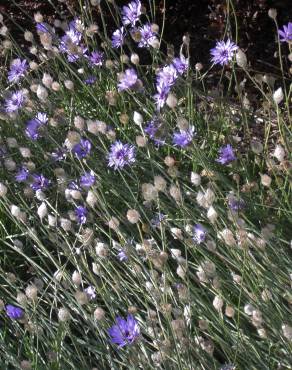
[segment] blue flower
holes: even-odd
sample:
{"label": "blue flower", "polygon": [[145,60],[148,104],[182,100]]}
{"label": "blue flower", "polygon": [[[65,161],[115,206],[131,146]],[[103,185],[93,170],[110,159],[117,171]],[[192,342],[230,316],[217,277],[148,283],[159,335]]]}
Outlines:
{"label": "blue flower", "polygon": [[187,71],[189,64],[189,59],[184,57],[183,55],[179,55],[181,56],[178,58],[174,58],[172,62],[173,65],[179,74],[181,75],[185,72]]}
{"label": "blue flower", "polygon": [[72,151],[76,156],[76,157],[80,159],[85,157],[89,155],[91,150],[91,146],[92,146],[90,141],[86,139],[82,138],[79,143],[74,146],[72,150]]}
{"label": "blue flower", "polygon": [[87,295],[88,299],[91,300],[95,299],[96,297],[96,291],[94,287],[93,286],[89,286],[84,290]]}
{"label": "blue flower", "polygon": [[122,168],[127,165],[129,165],[135,162],[135,147],[129,144],[124,144],[119,141],[117,141],[111,145],[109,154],[108,155],[108,167],[112,167],[116,170]]}
{"label": "blue flower", "polygon": [[19,90],[19,91],[14,92],[10,97],[5,100],[5,111],[9,113],[15,112],[19,110],[24,104],[26,99],[24,94],[23,91]]}
{"label": "blue flower", "polygon": [[141,36],[141,39],[138,45],[138,47],[142,48],[143,47],[147,47],[151,46],[151,44],[156,38],[156,33],[152,31],[151,25],[148,23],[144,25],[142,26],[144,27],[139,27],[139,32]]}
{"label": "blue flower", "polygon": [[207,232],[205,228],[200,224],[196,224],[193,229],[194,236],[193,236],[195,241],[199,244],[200,244],[205,241]]}
{"label": "blue flower", "polygon": [[127,345],[130,345],[134,343],[140,335],[140,329],[138,323],[132,315],[128,314],[126,320],[121,317],[116,317],[116,325],[113,325],[108,331],[108,333],[111,338],[111,342],[118,345],[119,349]]}
{"label": "blue flower", "polygon": [[75,215],[79,224],[83,224],[86,223],[87,219],[88,211],[85,206],[79,206],[75,208]]}
{"label": "blue flower", "polygon": [[44,190],[48,188],[50,184],[50,180],[49,180],[46,178],[41,174],[33,174],[32,177],[33,181],[31,185],[30,185],[32,189],[36,191],[39,190]]}
{"label": "blue flower", "polygon": [[216,161],[224,165],[229,163],[235,160],[236,160],[236,158],[234,154],[232,146],[229,144],[228,144],[224,147],[220,148],[219,152],[220,156],[219,157]]}
{"label": "blue flower", "polygon": [[25,167],[23,167],[16,173],[15,178],[17,182],[24,182],[28,179],[29,175],[29,170]]}
{"label": "blue flower", "polygon": [[214,64],[227,65],[232,59],[234,55],[234,53],[238,48],[238,46],[233,43],[229,38],[225,43],[225,41],[221,41],[217,42],[215,48],[211,49],[211,53],[212,57],[211,60]]}
{"label": "blue flower", "polygon": [[278,30],[279,38],[280,36],[280,41],[283,42],[291,43],[292,41],[292,22],[289,22],[288,25],[284,25],[283,28],[283,30]]}
{"label": "blue flower", "polygon": [[138,22],[141,14],[141,4],[140,0],[135,0],[131,2],[126,6],[123,6],[122,11],[122,18],[124,25],[126,25],[130,24],[131,26],[135,26],[136,22]]}
{"label": "blue flower", "polygon": [[8,73],[8,81],[11,82],[17,82],[19,81],[21,77],[23,77],[28,67],[26,59],[22,60],[18,58],[13,60],[10,66],[10,70]]}
{"label": "blue flower", "polygon": [[89,188],[95,184],[96,178],[92,171],[88,172],[85,172],[80,178],[80,183],[81,187],[85,188]]}
{"label": "blue flower", "polygon": [[34,119],[28,121],[26,127],[25,132],[26,136],[32,140],[37,140],[39,136],[39,131],[40,127],[44,125],[48,122],[48,118],[46,114],[47,113],[43,113],[39,112]]}
{"label": "blue flower", "polygon": [[18,320],[22,318],[23,318],[24,314],[24,310],[22,308],[9,304],[5,306],[5,308],[7,316],[12,319],[14,320]]}
{"label": "blue flower", "polygon": [[173,144],[182,148],[183,148],[189,145],[191,142],[193,138],[194,134],[194,127],[190,125],[189,129],[185,130],[182,130],[173,134]]}
{"label": "blue flower", "polygon": [[119,261],[123,262],[128,260],[128,255],[127,255],[125,250],[124,249],[120,249],[118,254],[117,256],[119,260]]}
{"label": "blue flower", "polygon": [[126,69],[124,73],[121,74],[118,85],[118,91],[121,91],[132,88],[137,82],[138,78],[137,74],[135,70],[131,68],[127,69]]}
{"label": "blue flower", "polygon": [[91,66],[102,66],[104,59],[104,53],[100,51],[94,51],[88,56],[88,60],[89,60]]}
{"label": "blue flower", "polygon": [[115,31],[114,32],[112,36],[112,45],[114,48],[118,48],[122,46],[124,44],[125,38],[125,32],[123,26]]}

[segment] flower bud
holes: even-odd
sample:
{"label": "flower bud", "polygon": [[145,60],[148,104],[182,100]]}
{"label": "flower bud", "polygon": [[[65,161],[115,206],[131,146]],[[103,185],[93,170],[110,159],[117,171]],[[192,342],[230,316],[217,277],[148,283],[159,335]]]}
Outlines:
{"label": "flower bud", "polygon": [[142,125],[142,124],[144,120],[143,121],[143,116],[138,112],[134,111],[133,118],[134,123],[138,125],[138,126]]}
{"label": "flower bud", "polygon": [[247,58],[245,53],[240,49],[238,49],[236,55],[236,61],[238,66],[244,69],[246,69],[247,65]]}
{"label": "flower bud", "polygon": [[274,102],[278,105],[281,103],[284,98],[284,94],[282,89],[281,87],[279,88],[274,92],[273,97]]}
{"label": "flower bud", "polygon": [[59,309],[58,313],[58,317],[59,321],[64,322],[68,321],[70,319],[70,315],[69,311],[65,308],[60,308],[62,309]]}

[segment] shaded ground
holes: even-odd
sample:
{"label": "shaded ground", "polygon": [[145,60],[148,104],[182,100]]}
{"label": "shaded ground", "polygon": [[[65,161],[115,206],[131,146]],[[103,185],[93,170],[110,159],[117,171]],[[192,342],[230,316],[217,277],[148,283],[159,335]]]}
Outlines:
{"label": "shaded ground", "polygon": [[[166,8],[163,8],[163,0],[156,2],[157,23],[161,24],[164,13],[166,18],[165,25],[165,40],[174,44],[177,50],[180,46],[183,34],[189,33],[191,40],[190,48],[193,63],[200,62],[204,64],[209,62],[209,51],[216,41],[224,36],[226,15],[228,11],[225,0],[165,0]],[[253,66],[261,70],[277,73],[277,63],[275,63],[275,27],[273,22],[267,15],[268,9],[272,7],[276,8],[278,12],[278,22],[280,26],[292,20],[292,5],[291,0],[233,0],[238,26],[238,34],[239,46],[245,50]],[[78,0],[66,0],[62,2],[54,0],[50,2],[46,0],[18,0],[14,2],[0,0],[0,11],[9,15],[9,27],[13,29],[13,36],[17,39],[22,33],[16,23],[24,29],[33,29],[33,14],[38,11],[45,15],[47,21],[51,20],[56,16],[60,18],[65,17],[69,14],[74,12],[74,7],[78,4]],[[235,24],[232,9],[230,9],[233,36],[235,33]],[[115,28],[109,13],[107,16],[107,22],[110,28]],[[129,1],[117,0],[116,2],[119,7]],[[146,7],[148,2],[144,1]]]}

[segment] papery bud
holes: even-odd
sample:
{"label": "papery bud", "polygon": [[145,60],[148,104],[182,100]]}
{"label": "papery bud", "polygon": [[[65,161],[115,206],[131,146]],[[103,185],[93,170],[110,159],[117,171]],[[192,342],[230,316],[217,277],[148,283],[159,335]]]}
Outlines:
{"label": "papery bud", "polygon": [[68,321],[70,319],[70,315],[69,311],[65,308],[60,308],[62,309],[59,309],[58,313],[58,317],[59,321],[64,322]]}
{"label": "papery bud", "polygon": [[217,296],[216,295],[213,301],[213,305],[214,307],[217,311],[221,311],[221,310],[223,306],[223,299],[221,297]]}
{"label": "papery bud", "polygon": [[76,300],[78,303],[78,304],[83,305],[88,303],[88,297],[86,293],[86,292],[81,291],[77,291],[74,295]]}
{"label": "papery bud", "polygon": [[135,65],[139,65],[140,59],[139,60],[139,55],[135,53],[132,53],[130,58],[131,62]]}
{"label": "papery bud", "polygon": [[29,299],[33,301],[35,301],[37,298],[38,291],[37,287],[33,284],[29,285],[25,290],[25,293],[28,299]]}
{"label": "papery bud", "polygon": [[4,197],[7,193],[7,187],[2,183],[0,183],[0,197]]}
{"label": "papery bud", "polygon": [[69,90],[73,90],[74,88],[74,83],[70,80],[65,80],[64,83],[65,87]]}
{"label": "papery bud", "polygon": [[279,88],[275,91],[273,95],[273,99],[274,101],[277,105],[281,103],[284,98],[284,94],[282,89],[281,87]]}
{"label": "papery bud", "polygon": [[140,126],[141,124],[142,126],[142,124],[144,120],[143,121],[143,116],[138,112],[134,111],[133,118],[134,123]]}
{"label": "papery bud", "polygon": [[245,53],[240,49],[238,49],[236,53],[236,61],[238,66],[244,69],[247,67],[247,58]]}
{"label": "papery bud", "polygon": [[43,202],[38,208],[37,211],[37,213],[40,218],[41,219],[42,219],[46,216],[48,212],[47,208],[46,203]]}
{"label": "papery bud", "polygon": [[72,281],[75,285],[79,286],[80,285],[82,280],[81,276],[79,272],[75,270],[72,275]]}
{"label": "papery bud", "polygon": [[266,187],[270,187],[272,179],[271,178],[271,177],[266,174],[260,174],[261,178],[261,184]]}
{"label": "papery bud", "polygon": [[42,101],[46,101],[46,100],[48,96],[48,92],[45,87],[44,87],[40,85],[38,85],[37,91],[36,93],[38,98]]}
{"label": "papery bud", "polygon": [[127,211],[127,218],[130,223],[134,224],[138,222],[140,218],[140,216],[139,212],[134,209],[131,209]]}
{"label": "papery bud", "polygon": [[277,15],[277,10],[273,8],[270,8],[268,11],[268,16],[273,19],[276,19]]}
{"label": "papery bud", "polygon": [[212,222],[210,223],[214,223],[216,220],[218,216],[218,214],[214,208],[212,205],[211,208],[210,206],[207,212],[207,215],[208,219]]}
{"label": "papery bud", "polygon": [[275,149],[273,155],[279,162],[282,162],[284,160],[285,156],[285,151],[283,147],[279,144],[278,144]]}
{"label": "papery bud", "polygon": [[178,101],[176,97],[173,93],[169,93],[166,100],[166,103],[170,108],[174,109],[177,105]]}
{"label": "papery bud", "polygon": [[94,312],[94,318],[99,321],[103,320],[105,316],[105,312],[101,307],[97,307]]}

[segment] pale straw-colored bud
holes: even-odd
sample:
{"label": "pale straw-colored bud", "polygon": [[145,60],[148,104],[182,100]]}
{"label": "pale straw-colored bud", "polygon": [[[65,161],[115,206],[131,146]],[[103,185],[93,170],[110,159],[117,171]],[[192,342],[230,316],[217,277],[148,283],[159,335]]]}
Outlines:
{"label": "pale straw-colored bud", "polygon": [[159,191],[165,191],[167,184],[165,179],[161,176],[155,176],[154,179],[154,184],[155,188]]}
{"label": "pale straw-colored bud", "polygon": [[273,8],[270,8],[268,11],[268,16],[273,19],[275,20],[277,16],[277,10]]}
{"label": "pale straw-colored bud", "polygon": [[41,219],[42,219],[46,216],[48,212],[46,203],[44,202],[38,207],[37,212],[37,213],[40,218]]}
{"label": "pale straw-colored bud", "polygon": [[292,341],[292,326],[291,326],[287,324],[283,324],[282,327],[283,334],[285,338],[286,338],[290,341]]}
{"label": "pale straw-colored bud", "polygon": [[61,228],[65,231],[70,231],[72,228],[72,223],[69,219],[63,218],[60,219],[60,224]]}
{"label": "pale straw-colored bud", "polygon": [[247,65],[247,58],[245,53],[240,49],[238,49],[236,53],[236,61],[238,66],[244,69],[246,69]]}
{"label": "pale straw-colored bud", "polygon": [[214,307],[218,312],[222,310],[223,304],[224,303],[222,298],[219,296],[215,296],[214,300],[213,301],[213,305]]}
{"label": "pale straw-colored bud", "polygon": [[278,145],[277,144],[273,153],[273,156],[280,162],[282,162],[284,160],[285,156],[285,151],[283,147],[279,144]]}
{"label": "pale straw-colored bud", "polygon": [[135,65],[139,65],[140,59],[139,60],[139,55],[136,53],[132,53],[130,59],[132,64],[133,63]]}
{"label": "pale straw-colored bud", "polygon": [[58,312],[58,317],[59,321],[64,322],[69,321],[70,319],[70,314],[68,310],[69,309],[64,308],[60,308]]}
{"label": "pale straw-colored bud", "polygon": [[103,258],[107,257],[109,250],[109,248],[107,244],[101,242],[97,242],[95,249],[97,256]]}
{"label": "pale straw-colored bud", "polygon": [[148,138],[141,135],[137,135],[139,136],[136,136],[135,141],[136,139],[136,143],[138,147],[144,147],[146,146],[148,141],[147,139]]}
{"label": "pale straw-colored bud", "polygon": [[88,205],[92,208],[94,207],[97,201],[97,198],[94,192],[95,191],[89,190],[87,194],[86,201]]}
{"label": "pale straw-colored bud", "polygon": [[165,165],[169,167],[173,167],[175,164],[175,160],[174,158],[170,156],[166,156],[164,160]]}
{"label": "pale straw-colored bud", "polygon": [[31,370],[32,368],[32,363],[30,361],[26,360],[22,360],[20,364],[20,368],[23,370]]}
{"label": "pale straw-colored bud", "polygon": [[36,92],[37,96],[40,100],[44,102],[45,101],[47,100],[48,96],[48,92],[45,87],[41,86],[43,85],[38,85],[37,91]]}
{"label": "pale straw-colored bud", "polygon": [[273,97],[274,102],[278,105],[281,103],[284,98],[284,94],[282,89],[281,87],[279,88],[274,92]]}
{"label": "pale straw-colored bud", "polygon": [[209,206],[207,213],[207,218],[211,221],[209,222],[214,223],[216,220],[218,216],[218,214],[212,205],[210,208]]}
{"label": "pale straw-colored bud", "polygon": [[166,100],[166,104],[172,109],[174,109],[177,105],[178,101],[176,97],[173,93],[169,93]]}
{"label": "pale straw-colored bud", "polygon": [[137,223],[140,219],[140,215],[139,212],[134,209],[131,209],[127,211],[127,218],[129,222],[133,224]]}
{"label": "pale straw-colored bud", "polygon": [[177,118],[177,127],[181,130],[187,130],[189,127],[189,123],[187,119],[183,117],[182,118],[181,116]]}
{"label": "pale straw-colored bud", "polygon": [[25,289],[25,293],[28,299],[33,300],[31,301],[35,301],[37,298],[38,291],[37,287],[33,284],[30,285],[26,287],[28,288]]}
{"label": "pale straw-colored bud", "polygon": [[175,185],[171,185],[169,189],[170,196],[177,202],[180,202],[182,199],[182,195],[180,189]]}
{"label": "pale straw-colored bud", "polygon": [[103,320],[105,316],[105,312],[101,307],[97,307],[94,312],[94,318],[98,321],[99,321]]}
{"label": "pale straw-colored bud", "polygon": [[49,214],[48,217],[48,222],[49,226],[54,227],[58,226],[57,225],[57,220],[56,216],[55,216],[51,214]]}
{"label": "pale straw-colored bud", "polygon": [[271,177],[266,174],[260,174],[261,178],[261,184],[266,187],[270,187],[272,181]]}
{"label": "pale straw-colored bud", "polygon": [[109,221],[108,224],[109,228],[110,228],[116,231],[119,229],[120,222],[119,221],[116,217],[113,216]]}
{"label": "pale straw-colored bud", "polygon": [[74,89],[74,85],[73,81],[69,80],[65,80],[64,83],[65,87],[69,90],[73,90]]}
{"label": "pale straw-colored bud", "polygon": [[19,148],[20,154],[23,156],[21,157],[27,158],[31,157],[31,152],[29,148],[25,147],[21,147]]}
{"label": "pale straw-colored bud", "polygon": [[88,302],[88,297],[86,293],[86,292],[81,291],[77,291],[74,295],[76,300],[78,304],[83,305],[87,304]]}
{"label": "pale straw-colored bud", "polygon": [[43,22],[43,17],[41,13],[39,12],[38,12],[34,14],[34,18],[35,22],[39,23]]}
{"label": "pale straw-colored bud", "polygon": [[17,166],[15,161],[14,160],[10,158],[6,158],[4,161],[4,165],[5,167],[8,171],[12,171],[16,170],[16,166]]}
{"label": "pale straw-colored bud", "polygon": [[20,305],[25,306],[27,303],[27,297],[24,293],[20,292],[18,292],[17,295],[16,300]]}
{"label": "pale straw-colored bud", "polygon": [[18,144],[16,138],[10,137],[8,137],[6,141],[7,141],[7,144],[9,148],[17,148],[18,146]]}
{"label": "pale straw-colored bud", "polygon": [[236,245],[236,241],[233,235],[232,231],[226,228],[220,232],[219,233],[219,237],[229,246],[234,246]]}
{"label": "pale straw-colored bud", "polygon": [[142,192],[143,198],[147,201],[151,201],[157,198],[158,194],[158,193],[157,189],[151,184],[149,183],[146,183],[142,184]]}
{"label": "pale straw-colored bud", "polygon": [[11,213],[14,217],[19,218],[21,213],[21,211],[19,207],[15,205],[11,205],[10,209]]}
{"label": "pale straw-colored bud", "polygon": [[37,71],[38,65],[39,67],[38,63],[34,62],[36,61],[31,61],[29,64],[31,70],[35,71],[36,69]]}
{"label": "pale straw-colored bud", "polygon": [[80,285],[82,280],[81,275],[77,270],[75,270],[72,275],[72,282],[77,286],[79,286]]}
{"label": "pale straw-colored bud", "polygon": [[58,92],[59,91],[61,87],[60,83],[59,83],[56,81],[54,81],[51,86],[52,90]]}
{"label": "pale straw-colored bud", "polygon": [[34,38],[33,33],[27,30],[24,32],[24,39],[29,42],[33,42]]}
{"label": "pale straw-colored bud", "polygon": [[85,120],[80,116],[75,116],[74,119],[74,126],[79,130],[84,130],[85,122]]}
{"label": "pale straw-colored bud", "polygon": [[233,307],[229,305],[227,305],[225,309],[225,315],[228,317],[233,318],[235,314],[235,311]]}
{"label": "pale straw-colored bud", "polygon": [[135,111],[134,110],[133,119],[134,123],[138,125],[138,126],[142,125],[144,121],[143,117],[139,112]]}
{"label": "pale straw-colored bud", "polygon": [[6,196],[7,192],[7,188],[4,184],[0,182],[0,197],[2,197]]}
{"label": "pale straw-colored bud", "polygon": [[120,57],[121,64],[122,63],[126,64],[129,63],[129,58],[126,54],[122,54]]}

